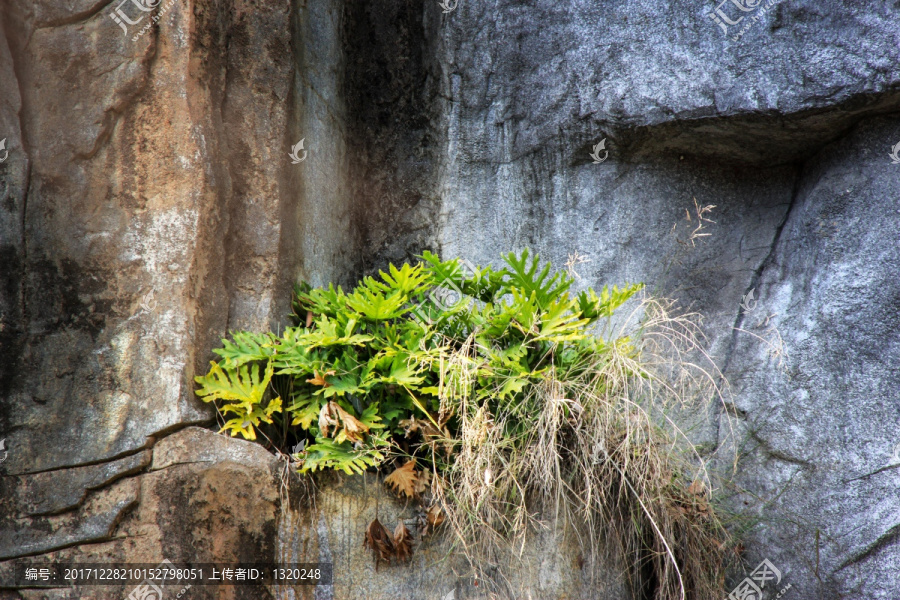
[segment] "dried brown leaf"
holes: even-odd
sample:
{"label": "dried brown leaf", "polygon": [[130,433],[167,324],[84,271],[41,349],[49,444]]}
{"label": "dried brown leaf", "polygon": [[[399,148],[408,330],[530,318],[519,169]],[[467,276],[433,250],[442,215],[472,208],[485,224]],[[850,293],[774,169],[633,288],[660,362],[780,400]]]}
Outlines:
{"label": "dried brown leaf", "polygon": [[323,436],[328,437],[331,428],[334,427],[336,432],[339,423],[338,418],[332,406],[334,402],[329,402],[322,406],[318,418],[318,426]]}
{"label": "dried brown leaf", "polygon": [[318,422],[321,434],[328,437],[332,427],[334,428],[333,437],[337,436],[339,432],[339,428],[342,428],[347,439],[352,442],[361,442],[365,433],[369,432],[369,427],[361,422],[333,401],[330,401],[320,409]]}
{"label": "dried brown leaf", "polygon": [[416,490],[418,485],[419,474],[415,469],[415,460],[411,460],[401,467],[396,469],[384,479],[385,484],[393,488],[396,492],[404,494],[409,498],[414,498],[417,494]]}
{"label": "dried brown leaf", "polygon": [[417,420],[413,414],[409,419],[400,420],[398,424],[405,429],[405,437],[409,438],[411,434],[417,432],[421,427],[422,422]]}
{"label": "dried brown leaf", "polygon": [[394,531],[393,540],[395,554],[399,561],[408,561],[412,553],[412,537],[409,531],[403,522],[400,521]]}
{"label": "dried brown leaf", "polygon": [[307,379],[307,382],[315,385],[319,385],[325,387],[330,387],[331,384],[326,381],[325,378],[327,376],[335,376],[335,370],[330,370],[320,375],[317,370],[314,370],[314,377],[310,379]]}
{"label": "dried brown leaf", "polygon": [[416,479],[414,491],[417,496],[421,496],[424,492],[428,490],[431,478],[431,472],[424,470],[420,472],[419,471]]}
{"label": "dried brown leaf", "polygon": [[697,479],[692,482],[688,488],[688,492],[696,496],[705,497],[705,487],[703,483],[700,479]]}
{"label": "dried brown leaf", "polygon": [[440,506],[436,504],[430,507],[426,512],[426,521],[431,529],[435,529],[443,523],[445,519],[445,516]]}
{"label": "dried brown leaf", "polygon": [[392,537],[376,517],[367,527],[364,540],[364,547],[371,549],[374,555],[376,572],[378,570],[379,562],[383,561],[390,564],[391,557],[395,555],[395,550]]}
{"label": "dried brown leaf", "polygon": [[369,431],[369,427],[362,423],[355,417],[343,409],[335,402],[332,401],[328,404],[333,404],[340,419],[341,419],[346,437],[349,441],[354,442],[362,441],[364,434]]}

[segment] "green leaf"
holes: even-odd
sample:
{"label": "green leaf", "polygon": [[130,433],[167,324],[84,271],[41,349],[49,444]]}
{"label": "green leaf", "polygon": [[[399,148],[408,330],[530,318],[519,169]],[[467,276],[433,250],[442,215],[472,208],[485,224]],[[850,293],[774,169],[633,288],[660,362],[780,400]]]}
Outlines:
{"label": "green leaf", "polygon": [[[405,311],[402,307],[409,301],[408,296],[398,291],[386,296],[382,290],[375,289],[370,286],[359,286],[347,299],[347,305],[371,321],[382,321],[396,318],[402,315]],[[366,279],[375,282],[370,277]]]}
{"label": "green leaf", "polygon": [[412,387],[416,386],[422,382],[424,378],[418,375],[419,370],[411,359],[410,355],[403,353],[399,353],[394,356],[390,366],[390,372],[386,375],[380,377],[380,381],[387,384],[393,384],[406,387]]}
{"label": "green leaf", "polygon": [[255,333],[243,331],[232,332],[233,341],[222,339],[223,347],[213,351],[224,359],[223,363],[230,367],[238,367],[249,362],[269,360],[275,353],[275,336],[270,333]]}
{"label": "green leaf", "polygon": [[398,291],[407,297],[415,296],[423,292],[426,288],[426,283],[429,279],[429,273],[425,271],[421,265],[411,266],[405,262],[399,270],[393,264],[389,265],[389,275],[383,271],[379,272],[382,278],[388,285],[390,289]]}
{"label": "green leaf", "polygon": [[346,324],[342,324],[336,320],[323,315],[315,320],[316,327],[311,331],[303,334],[301,341],[307,349],[340,345],[353,345],[360,346],[372,340],[372,336],[353,333],[357,323],[356,319],[349,319]]}
{"label": "green leaf", "polygon": [[319,397],[304,394],[295,396],[295,401],[287,408],[287,412],[293,417],[291,424],[293,426],[300,425],[303,430],[310,430],[313,422],[317,420],[320,411],[325,401]]}
{"label": "green leaf", "polygon": [[555,343],[579,340],[585,337],[584,328],[590,320],[580,318],[580,312],[572,312],[573,305],[567,294],[550,303],[546,311],[540,316],[539,334],[533,339]]}
{"label": "green leaf", "polygon": [[549,262],[538,272],[539,260],[537,254],[529,263],[529,251],[526,247],[518,257],[512,252],[505,256],[504,260],[511,269],[506,270],[508,277],[508,285],[513,289],[518,288],[525,296],[529,296],[533,293],[539,308],[546,309],[550,303],[566,292],[575,281],[563,272],[557,272],[550,276],[552,266]]}
{"label": "green leaf", "polygon": [[210,372],[205,376],[194,378],[202,387],[196,392],[206,403],[217,400],[225,402],[219,409],[225,414],[232,413],[237,415],[234,419],[230,420],[222,430],[228,430],[234,435],[240,433],[247,439],[256,439],[254,428],[261,422],[271,423],[273,414],[281,409],[281,398],[272,399],[267,406],[262,407],[263,397],[270,382],[274,371],[273,361],[269,360],[266,365],[264,376],[260,377],[260,364],[256,363],[235,368],[227,367],[223,369],[219,363],[211,363]]}
{"label": "green leaf", "polygon": [[356,449],[348,441],[337,443],[330,438],[316,437],[316,443],[306,448],[301,457],[301,473],[320,470],[327,468],[339,469],[350,475],[363,473],[368,467],[377,467],[385,458],[380,449],[388,445],[383,437],[372,437],[372,446]]}

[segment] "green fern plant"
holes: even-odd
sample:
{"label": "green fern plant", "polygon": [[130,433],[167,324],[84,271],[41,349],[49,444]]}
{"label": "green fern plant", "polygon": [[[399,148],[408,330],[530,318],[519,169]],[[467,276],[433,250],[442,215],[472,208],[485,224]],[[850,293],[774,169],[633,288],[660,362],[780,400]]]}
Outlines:
{"label": "green fern plant", "polygon": [[[203,401],[217,401],[223,415],[229,417],[222,430],[254,440],[260,424],[274,424],[276,419],[308,444],[298,458],[303,472],[331,468],[355,473],[383,463],[393,442],[408,433],[400,423],[411,418],[432,419],[440,412],[441,361],[473,335],[478,342],[480,366],[475,394],[494,403],[515,404],[529,385],[542,378],[551,362],[558,368],[574,368],[580,356],[597,351],[597,342],[587,329],[599,318],[608,317],[642,287],[637,285],[602,290],[600,297],[591,289],[571,298],[568,292],[575,280],[525,251],[518,255],[511,253],[504,257],[506,268],[477,267],[473,273],[464,273],[459,260],[444,261],[427,251],[418,265],[390,266],[379,278],[366,277],[349,294],[339,288],[313,289],[304,283],[296,286],[292,303],[294,324],[278,336],[271,333],[234,332],[216,352],[221,358],[205,376],[197,377]],[[347,437],[343,423],[323,435],[322,414],[334,401],[362,433]],[[448,307],[427,300],[434,289],[450,287],[468,298],[458,306]],[[291,378],[289,397],[283,398],[270,385],[274,376]],[[452,429],[451,415],[442,419]]]}
{"label": "green fern plant", "polygon": [[[256,440],[258,432],[283,453],[299,441],[293,456],[301,473],[332,469],[350,474],[366,472],[396,458],[412,459],[420,473],[431,472],[433,499],[455,516],[450,520],[465,549],[523,531],[531,513],[526,506],[529,493],[568,498],[582,516],[603,513],[608,522],[620,521],[624,547],[640,561],[646,560],[648,531],[657,531],[670,557],[657,547],[650,553],[666,591],[677,587],[665,561],[676,558],[670,549],[685,540],[704,566],[722,551],[715,520],[693,529],[682,516],[685,501],[699,505],[653,442],[656,430],[630,400],[631,381],[651,378],[642,363],[639,344],[628,336],[604,338],[598,328],[644,286],[634,283],[571,294],[575,279],[526,251],[504,255],[504,267],[464,267],[457,259],[445,260],[425,251],[417,264],[391,265],[377,277],[364,277],[352,291],[296,285],[292,301],[292,325],[279,334],[235,332],[215,352],[220,357],[198,381],[201,399],[216,403],[224,419],[222,431]],[[679,585],[702,589],[703,568],[686,585],[676,567]],[[662,531],[676,532],[685,539],[670,541]],[[634,499],[622,498],[622,490],[634,490]]]}

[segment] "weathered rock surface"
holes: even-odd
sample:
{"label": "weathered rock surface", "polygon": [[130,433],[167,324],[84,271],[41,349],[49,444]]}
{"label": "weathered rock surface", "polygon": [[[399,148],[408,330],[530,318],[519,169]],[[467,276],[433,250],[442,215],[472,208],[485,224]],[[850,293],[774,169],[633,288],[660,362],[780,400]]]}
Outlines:
{"label": "weathered rock surface", "polygon": [[900,404],[900,277],[900,165],[891,164],[884,150],[900,140],[900,119],[875,119],[855,128],[846,138],[828,147],[805,166],[791,211],[771,254],[754,283],[760,295],[756,309],[740,317],[728,369],[746,436],[747,463],[737,480],[746,512],[761,517],[763,525],[754,535],[754,553],[790,569],[787,580],[809,597],[895,598],[900,587],[900,543],[900,455]]}
{"label": "weathered rock surface", "polygon": [[[470,577],[456,577],[468,570],[462,559],[450,553],[449,539],[440,535],[416,541],[410,563],[383,565],[376,572],[371,553],[362,546],[366,525],[377,516],[392,528],[401,519],[416,533],[414,507],[395,500],[374,477],[335,478],[317,491],[260,446],[191,426],[157,442],[138,471],[89,494],[83,509],[68,512],[58,518],[37,516],[33,513],[44,482],[36,474],[4,480],[4,519],[0,523],[0,560],[19,557],[19,565],[50,560],[65,563],[200,563],[333,563],[333,585],[319,587],[269,588],[262,586],[193,586],[189,598],[407,598],[415,600],[446,597],[452,590],[457,599],[482,597]],[[518,592],[516,597],[588,599],[600,596],[627,598],[618,570],[590,570],[571,530],[561,527],[541,533],[505,584]],[[66,598],[121,599],[129,593],[127,586],[75,586],[71,588],[20,589],[13,599]],[[0,586],[10,585],[14,561],[0,562]],[[83,467],[60,472],[56,480],[84,481]],[[182,591],[166,585],[166,594]],[[29,531],[44,533],[26,540]],[[77,536],[89,536],[87,544]]]}
{"label": "weathered rock surface", "polygon": [[[887,155],[900,138],[895,119],[876,115],[898,112],[898,69],[898,5],[862,8],[832,3],[784,2],[771,9],[736,43],[706,16],[711,5],[628,2],[616,5],[540,2],[462,3],[450,14],[426,10],[423,20],[432,76],[440,81],[434,127],[443,138],[434,155],[441,218],[431,231],[443,254],[496,263],[500,253],[528,246],[560,266],[576,251],[590,261],[576,267],[586,285],[644,280],[650,289],[675,297],[705,314],[711,356],[734,382],[732,401],[738,409],[738,449],[749,454],[741,465],[733,507],[758,524],[746,542],[750,569],[767,557],[779,568],[793,598],[889,598],[899,589],[897,468],[873,473],[889,462],[898,432],[897,316],[898,167]],[[694,439],[729,456],[736,446],[717,406],[712,419],[691,423]],[[696,225],[693,202],[715,206],[697,244],[683,244]],[[592,146],[606,137],[609,155],[600,165],[589,158]],[[741,298],[752,290],[759,303],[751,316],[742,316]]]}
{"label": "weathered rock surface", "polygon": [[[315,508],[292,513],[282,521],[281,542],[283,558],[290,562],[332,562],[334,570],[334,585],[323,591],[325,597],[358,600],[373,598],[406,598],[410,600],[485,598],[490,591],[516,598],[581,599],[630,597],[614,556],[601,556],[593,572],[587,559],[588,553],[580,547],[571,528],[558,525],[537,533],[519,561],[504,567],[505,579],[498,576],[495,581],[476,583],[471,576],[471,568],[462,557],[452,552],[452,538],[442,531],[423,540],[416,525],[417,516],[413,506],[399,502],[387,492],[380,478],[342,477],[320,488],[310,503]],[[372,552],[362,546],[366,528],[375,517],[391,532],[402,520],[414,534],[413,555],[408,562],[375,567]]]}
{"label": "weathered rock surface", "polygon": [[[705,313],[710,353],[733,383],[728,408],[738,417],[727,426],[717,405],[693,415],[692,435],[709,450],[744,452],[732,507],[759,523],[746,542],[749,567],[768,557],[780,570],[793,598],[893,598],[900,587],[900,514],[894,446],[900,441],[897,253],[900,246],[900,168],[887,155],[900,138],[900,5],[787,0],[760,12],[761,0],[721,6],[738,25],[721,28],[708,15],[716,5],[686,2],[461,2],[446,14],[437,3],[175,0],[154,19],[134,4],[3,0],[0,4],[0,132],[10,154],[0,164],[0,435],[9,451],[0,467],[0,555],[151,561],[195,547],[210,556],[250,551],[257,558],[285,551],[327,555],[347,569],[321,597],[426,598],[457,585],[438,567],[372,569],[357,534],[377,498],[352,481],[322,489],[316,519],[295,505],[302,526],[293,537],[273,529],[279,500],[272,458],[258,447],[181,427],[212,420],[212,411],[193,397],[193,376],[206,368],[211,349],[229,328],[270,328],[283,324],[293,280],[349,283],[365,272],[429,248],[483,262],[528,245],[560,266],[576,251],[590,261],[576,266],[584,285],[640,281]],[[563,597],[561,589],[574,578],[564,541],[557,557],[546,561],[546,587],[535,554],[515,576],[534,599]],[[700,205],[716,205],[700,239],[689,242],[695,198]],[[408,514],[384,498],[377,505],[389,521]],[[118,7],[139,24],[122,29],[109,15]],[[594,165],[590,149],[604,138],[608,157]],[[305,160],[293,165],[287,153],[303,138]],[[437,545],[417,555],[420,567],[442,552]],[[745,314],[740,299],[752,289],[757,305]],[[570,597],[597,597],[579,582]],[[216,515],[230,523],[217,531]]]}
{"label": "weathered rock surface", "polygon": [[[194,426],[160,440],[140,472],[91,493],[83,512],[68,513],[58,518],[71,520],[93,535],[89,545],[73,536],[66,540],[62,535],[64,528],[51,517],[30,517],[29,530],[45,532],[31,547],[21,540],[13,540],[12,555],[7,542],[0,549],[0,558],[11,558],[17,555],[40,555],[34,560],[70,563],[131,563],[158,564],[166,559],[174,563],[275,562],[280,495],[277,460],[259,445],[228,438]],[[131,590],[121,586],[76,586],[72,589],[64,588],[20,590],[21,598],[93,598],[100,600],[125,598]],[[13,497],[24,498],[39,485],[32,476],[23,476],[5,484],[12,486]],[[258,598],[271,597],[263,587],[232,587],[228,592],[230,598]],[[190,598],[221,598],[222,588],[194,586]],[[27,503],[7,506],[8,514],[33,510],[32,505]],[[0,563],[0,579],[9,579],[14,562]],[[2,541],[9,530],[9,523],[3,523]],[[102,510],[108,503],[114,507],[110,512]],[[61,472],[61,479],[77,469]]]}

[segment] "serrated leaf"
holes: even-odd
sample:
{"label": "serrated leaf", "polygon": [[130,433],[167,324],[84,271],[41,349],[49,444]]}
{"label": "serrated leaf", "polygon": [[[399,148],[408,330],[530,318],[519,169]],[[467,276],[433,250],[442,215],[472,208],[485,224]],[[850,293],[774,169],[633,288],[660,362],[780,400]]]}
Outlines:
{"label": "serrated leaf", "polygon": [[418,495],[416,490],[420,488],[418,482],[421,473],[415,470],[416,463],[415,460],[410,460],[402,466],[396,469],[384,479],[384,483],[395,491],[403,494],[408,498],[412,498]]}

